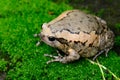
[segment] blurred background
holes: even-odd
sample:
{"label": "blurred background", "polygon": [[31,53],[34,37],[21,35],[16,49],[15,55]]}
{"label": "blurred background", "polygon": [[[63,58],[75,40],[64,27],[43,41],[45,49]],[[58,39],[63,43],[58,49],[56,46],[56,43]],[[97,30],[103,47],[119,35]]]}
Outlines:
{"label": "blurred background", "polygon": [[[120,78],[120,0],[0,0],[0,80],[116,80]],[[93,14],[100,17],[105,20],[110,28],[115,34],[115,44],[112,50],[108,53],[108,57],[105,57],[104,53],[97,58],[100,63],[100,64],[104,65],[108,69],[103,69],[103,75],[98,65],[92,64],[84,58],[81,58],[80,60],[70,63],[66,64],[56,63],[52,63],[48,65],[45,63],[51,58],[43,57],[44,53],[49,53],[55,55],[57,54],[55,49],[43,43],[38,47],[36,47],[35,43],[41,39],[37,38],[34,38],[33,35],[40,32],[42,24],[50,21],[59,15],[64,11],[68,10],[72,10],[70,9],[78,9],[83,11],[87,13]],[[114,73],[114,75],[109,72],[109,70]]]}

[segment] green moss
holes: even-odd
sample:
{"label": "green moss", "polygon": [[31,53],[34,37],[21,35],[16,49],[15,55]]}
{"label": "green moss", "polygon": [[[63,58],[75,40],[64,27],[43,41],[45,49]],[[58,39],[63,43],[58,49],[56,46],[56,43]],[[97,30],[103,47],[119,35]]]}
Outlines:
{"label": "green moss", "polygon": [[[69,6],[63,2],[58,5],[54,3],[49,0],[34,0],[36,1],[30,0],[20,0],[18,1],[14,0],[8,1],[10,0],[2,0],[0,3],[0,51],[2,51],[2,55],[6,55],[5,56],[0,56],[0,71],[5,71],[7,74],[7,79],[14,80],[58,80],[56,79],[65,80],[76,80],[80,79],[99,80],[102,78],[100,72],[99,67],[90,63],[86,60],[82,58],[78,61],[66,64],[56,63],[52,63],[48,65],[45,63],[50,59],[44,56],[43,57],[44,53],[56,54],[56,50],[51,47],[43,43],[38,47],[35,46],[36,42],[40,39],[38,38],[34,38],[32,34],[39,33],[41,29],[41,25],[45,22],[48,22],[57,16],[62,12],[66,10],[72,9],[73,8]],[[118,66],[119,66],[118,62],[120,59],[115,52],[110,52],[110,53],[107,59],[104,55],[102,55],[98,58],[100,61],[100,63],[105,65],[119,77],[120,70]],[[105,76],[110,78],[112,78],[110,74],[109,73]],[[5,58],[10,58],[8,59]]]}
{"label": "green moss", "polygon": [[5,71],[7,69],[6,64],[7,66],[7,62],[3,59],[1,59],[0,62],[0,71]]}
{"label": "green moss", "polygon": [[120,23],[118,23],[115,25],[116,31],[117,32],[118,32],[115,38],[115,44],[116,46],[120,46]]}

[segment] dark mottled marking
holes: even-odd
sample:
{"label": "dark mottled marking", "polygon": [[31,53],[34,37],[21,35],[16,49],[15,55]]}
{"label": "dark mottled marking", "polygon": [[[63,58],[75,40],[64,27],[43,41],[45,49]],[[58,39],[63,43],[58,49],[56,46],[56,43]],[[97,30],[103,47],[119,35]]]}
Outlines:
{"label": "dark mottled marking", "polygon": [[95,17],[93,17],[96,21],[99,26],[100,24],[97,18]]}
{"label": "dark mottled marking", "polygon": [[86,44],[88,40],[83,43],[81,41],[81,43],[84,47],[85,45]]}
{"label": "dark mottled marking", "polygon": [[67,32],[74,33],[72,32],[68,29],[64,29],[66,28],[63,29],[59,32],[62,32],[64,30],[69,31]]}
{"label": "dark mottled marking", "polygon": [[56,38],[56,40],[60,42],[62,44],[64,44],[69,45],[67,40],[62,38]]}
{"label": "dark mottled marking", "polygon": [[76,28],[79,30],[80,30],[80,27]]}
{"label": "dark mottled marking", "polygon": [[92,47],[93,45],[93,43],[89,44],[89,47]]}
{"label": "dark mottled marking", "polygon": [[63,32],[61,31],[65,30],[71,33],[72,34],[79,34],[79,32],[73,32],[68,29],[63,29],[59,32]]}
{"label": "dark mottled marking", "polygon": [[90,34],[90,33],[83,31],[82,30],[83,33]]}
{"label": "dark mottled marking", "polygon": [[69,26],[72,26],[70,25],[72,24],[68,23]]}
{"label": "dark mottled marking", "polygon": [[84,21],[81,21],[83,20],[79,21],[81,23]]}
{"label": "dark mottled marking", "polygon": [[76,44],[80,43],[78,41],[74,41],[75,45]]}
{"label": "dark mottled marking", "polygon": [[74,16],[77,16],[77,14],[74,14]]}
{"label": "dark mottled marking", "polygon": [[105,29],[107,28],[103,25],[102,24],[103,29]]}
{"label": "dark mottled marking", "polygon": [[101,24],[96,17],[92,17],[96,20],[96,22],[99,26],[100,27],[97,29],[98,31],[96,31],[96,34],[102,34],[100,33],[102,32],[103,32],[104,29],[102,29],[102,31],[100,32],[99,30],[101,29],[98,29],[101,28],[102,25]]}
{"label": "dark mottled marking", "polygon": [[79,53],[83,50],[81,49],[77,52]]}
{"label": "dark mottled marking", "polygon": [[91,18],[88,16],[87,14],[87,18]]}
{"label": "dark mottled marking", "polygon": [[93,22],[93,20],[91,19],[87,20],[90,22]]}
{"label": "dark mottled marking", "polygon": [[73,34],[79,34],[81,32],[73,32]]}
{"label": "dark mottled marking", "polygon": [[57,50],[62,56],[67,55],[67,54],[62,51],[63,50],[58,49]]}
{"label": "dark mottled marking", "polygon": [[88,45],[91,47],[96,47],[92,45],[94,44],[93,43],[97,40],[97,36],[94,41],[90,44]]}

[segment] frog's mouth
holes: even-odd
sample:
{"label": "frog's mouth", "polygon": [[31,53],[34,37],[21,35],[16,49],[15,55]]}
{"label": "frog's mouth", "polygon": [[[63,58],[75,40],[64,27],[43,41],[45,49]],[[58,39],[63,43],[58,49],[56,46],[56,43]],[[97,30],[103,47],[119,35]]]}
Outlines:
{"label": "frog's mouth", "polygon": [[53,47],[56,47],[54,45],[54,41],[52,41],[52,38],[50,42],[50,38],[48,36],[44,35],[41,33],[40,32],[39,36],[41,40],[39,41],[42,42],[43,42]]}

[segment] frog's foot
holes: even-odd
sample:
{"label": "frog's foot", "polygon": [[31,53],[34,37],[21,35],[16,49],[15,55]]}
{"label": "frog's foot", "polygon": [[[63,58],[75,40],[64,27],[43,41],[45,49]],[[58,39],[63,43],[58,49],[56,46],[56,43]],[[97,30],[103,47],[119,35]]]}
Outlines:
{"label": "frog's foot", "polygon": [[54,56],[49,54],[45,54],[43,55],[49,57],[54,58],[54,59],[47,61],[47,65],[48,64],[52,62],[61,62],[61,61],[63,57],[63,55],[62,57],[59,53],[58,56]]}
{"label": "frog's foot", "polygon": [[108,55],[107,54],[111,48],[107,49],[105,49],[105,55],[107,58]]}
{"label": "frog's foot", "polygon": [[108,55],[107,54],[110,49],[105,49],[101,51],[93,57],[93,61],[94,60],[100,55],[104,52],[105,52],[105,56],[107,57]]}
{"label": "frog's foot", "polygon": [[39,46],[41,42],[42,41],[38,41],[36,44],[36,46]]}
{"label": "frog's foot", "polygon": [[34,37],[39,37],[41,35],[39,34],[33,34]]}

